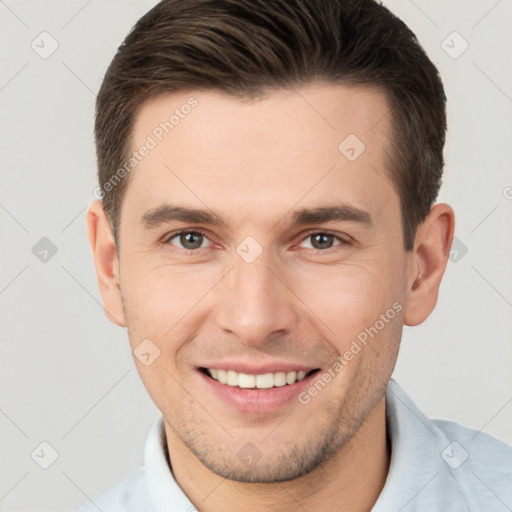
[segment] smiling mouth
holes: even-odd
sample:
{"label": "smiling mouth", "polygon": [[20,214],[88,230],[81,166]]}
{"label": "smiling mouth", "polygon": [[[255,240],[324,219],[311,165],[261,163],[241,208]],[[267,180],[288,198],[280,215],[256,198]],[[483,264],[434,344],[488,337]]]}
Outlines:
{"label": "smiling mouth", "polygon": [[314,373],[319,371],[319,369],[315,369],[308,371],[298,371],[265,373],[256,375],[243,373],[232,370],[228,370],[209,368],[199,368],[200,371],[212,379],[228,386],[246,389],[268,389],[292,385],[300,381]]}

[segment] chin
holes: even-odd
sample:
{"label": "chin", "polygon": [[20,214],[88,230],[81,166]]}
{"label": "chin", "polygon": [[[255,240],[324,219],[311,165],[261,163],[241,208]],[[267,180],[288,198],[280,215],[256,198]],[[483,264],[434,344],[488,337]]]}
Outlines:
{"label": "chin", "polygon": [[283,482],[298,479],[312,472],[336,453],[344,443],[345,439],[335,441],[336,436],[328,435],[316,437],[316,442],[306,441],[303,445],[283,448],[281,453],[276,453],[276,448],[272,446],[258,448],[255,444],[248,442],[239,450],[231,452],[227,448],[221,451],[204,449],[208,443],[201,443],[202,450],[186,443],[188,447],[205,467],[220,477],[243,483],[272,483]]}

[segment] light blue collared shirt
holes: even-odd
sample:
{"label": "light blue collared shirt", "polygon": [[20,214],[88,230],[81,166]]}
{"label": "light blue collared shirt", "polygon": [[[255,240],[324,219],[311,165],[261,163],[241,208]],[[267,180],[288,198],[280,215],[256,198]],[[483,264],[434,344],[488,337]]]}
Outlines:
{"label": "light blue collared shirt", "polygon": [[[391,462],[385,485],[371,512],[512,512],[512,447],[484,433],[469,429],[453,422],[428,419],[394,380],[390,380],[386,396],[386,413],[388,433],[391,443]],[[143,512],[195,512],[196,510],[174,478],[166,458],[166,440],[163,416],[152,427],[145,446],[144,460],[145,464],[120,482],[108,489],[80,508],[75,512]]]}

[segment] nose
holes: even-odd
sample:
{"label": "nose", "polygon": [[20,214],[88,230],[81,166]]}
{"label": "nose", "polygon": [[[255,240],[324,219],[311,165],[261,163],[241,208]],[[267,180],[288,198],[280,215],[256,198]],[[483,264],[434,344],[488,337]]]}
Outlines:
{"label": "nose", "polygon": [[291,333],[298,320],[297,310],[294,304],[294,297],[286,285],[286,277],[280,275],[279,269],[270,259],[268,252],[264,251],[252,264],[247,262],[235,254],[233,261],[233,268],[221,282],[219,305],[217,309],[217,321],[220,328],[236,335],[238,339],[246,345],[261,347],[273,339]]}

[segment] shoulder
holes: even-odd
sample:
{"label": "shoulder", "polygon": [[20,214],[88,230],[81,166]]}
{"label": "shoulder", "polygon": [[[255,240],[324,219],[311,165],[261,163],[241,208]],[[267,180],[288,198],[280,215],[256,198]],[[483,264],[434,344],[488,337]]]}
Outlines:
{"label": "shoulder", "polygon": [[80,507],[74,512],[96,512],[101,509],[104,512],[139,512],[151,510],[148,494],[144,467],[140,467],[135,471],[122,480],[102,492]]}
{"label": "shoulder", "polygon": [[403,509],[403,512],[441,510],[445,512],[477,511],[490,510],[494,512],[512,510],[512,447],[505,443],[481,431],[474,430],[452,421],[429,419],[395,381],[391,379],[386,396],[386,411],[388,435],[391,442],[391,462],[387,480],[373,512],[386,512]]}
{"label": "shoulder", "polygon": [[436,419],[431,420],[444,434],[450,438],[454,438],[464,443],[473,451],[473,455],[477,457],[483,455],[487,458],[494,455],[498,459],[503,458],[504,463],[512,468],[512,460],[505,456],[512,454],[512,446],[482,431],[478,431],[464,426],[458,423],[451,421]]}
{"label": "shoulder", "polygon": [[474,430],[451,421],[439,420],[432,420],[435,426],[441,431],[446,442],[441,455],[454,477],[462,487],[466,487],[466,491],[477,492],[477,488],[484,494],[490,493],[508,499],[512,504],[512,446],[500,440],[481,431]]}

